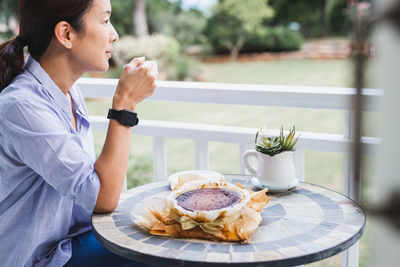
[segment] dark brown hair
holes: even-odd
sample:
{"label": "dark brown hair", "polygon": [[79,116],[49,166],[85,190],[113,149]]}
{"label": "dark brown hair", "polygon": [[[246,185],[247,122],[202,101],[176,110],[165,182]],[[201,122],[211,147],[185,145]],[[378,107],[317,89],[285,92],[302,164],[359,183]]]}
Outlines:
{"label": "dark brown hair", "polygon": [[0,45],[0,92],[11,83],[12,80],[23,71],[24,57],[23,48],[27,45],[28,51],[33,58],[38,60],[48,48],[54,36],[54,30],[56,25],[61,21],[66,21],[79,33],[84,31],[83,18],[90,8],[94,0],[19,0],[19,22],[20,32],[18,37],[5,42]]}

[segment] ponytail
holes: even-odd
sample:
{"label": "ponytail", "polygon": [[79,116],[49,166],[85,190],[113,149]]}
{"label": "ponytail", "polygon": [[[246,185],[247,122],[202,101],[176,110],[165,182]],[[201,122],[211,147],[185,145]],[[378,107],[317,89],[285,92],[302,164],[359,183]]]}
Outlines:
{"label": "ponytail", "polygon": [[24,63],[24,54],[23,49],[25,44],[21,38],[19,37],[10,40],[5,42],[0,45],[0,92],[11,83],[11,82],[16,76],[22,72]]}

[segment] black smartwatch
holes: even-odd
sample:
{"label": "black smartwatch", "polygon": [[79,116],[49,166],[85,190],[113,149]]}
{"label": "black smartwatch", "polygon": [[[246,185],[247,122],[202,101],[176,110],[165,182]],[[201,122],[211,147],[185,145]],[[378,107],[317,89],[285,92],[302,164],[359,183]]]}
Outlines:
{"label": "black smartwatch", "polygon": [[139,120],[137,116],[137,113],[126,109],[120,110],[109,109],[109,111],[107,117],[109,119],[114,119],[118,121],[121,124],[125,126],[129,126],[132,127],[138,124]]}

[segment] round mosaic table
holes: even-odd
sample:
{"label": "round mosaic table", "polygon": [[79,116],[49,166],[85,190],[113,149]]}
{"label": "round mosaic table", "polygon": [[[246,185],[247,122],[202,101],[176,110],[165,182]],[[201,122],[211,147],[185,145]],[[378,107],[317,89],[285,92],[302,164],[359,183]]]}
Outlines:
{"label": "round mosaic table", "polygon": [[[334,191],[318,186],[306,183],[301,183],[290,191],[277,194],[267,194],[272,198],[262,212],[262,221],[247,245],[230,242],[216,242],[192,239],[175,239],[151,235],[135,225],[132,214],[141,214],[149,207],[154,205],[161,209],[164,204],[164,198],[170,191],[169,182],[161,181],[134,188],[122,194],[119,205],[113,213],[105,214],[93,214],[92,219],[93,230],[98,240],[108,249],[119,255],[142,262],[158,266],[207,266],[211,265],[264,266],[288,266],[305,264],[323,259],[336,254],[348,248],[360,238],[364,230],[366,219],[365,214],[357,204],[348,198]],[[239,182],[243,184],[245,176],[225,176],[233,183]]]}

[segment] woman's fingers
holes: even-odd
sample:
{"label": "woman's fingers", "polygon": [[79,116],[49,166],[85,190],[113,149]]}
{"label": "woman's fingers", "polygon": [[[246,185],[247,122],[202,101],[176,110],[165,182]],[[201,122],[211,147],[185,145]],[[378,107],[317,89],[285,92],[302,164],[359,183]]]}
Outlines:
{"label": "woman's fingers", "polygon": [[129,71],[133,70],[137,68],[141,65],[142,65],[145,60],[145,57],[141,57],[139,58],[135,58],[131,60],[128,64],[123,65],[124,70],[127,69]]}
{"label": "woman's fingers", "polygon": [[139,58],[135,58],[128,64],[131,64],[136,68],[140,66],[145,60],[145,57],[141,57]]}

